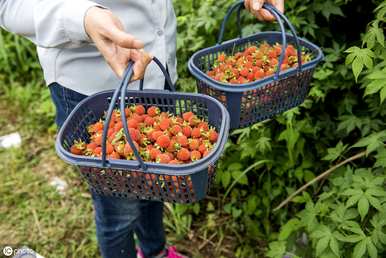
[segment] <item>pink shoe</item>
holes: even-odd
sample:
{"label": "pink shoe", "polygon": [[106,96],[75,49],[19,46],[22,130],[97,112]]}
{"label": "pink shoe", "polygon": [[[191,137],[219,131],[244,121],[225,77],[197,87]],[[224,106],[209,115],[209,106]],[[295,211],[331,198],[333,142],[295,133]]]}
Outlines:
{"label": "pink shoe", "polygon": [[189,258],[186,256],[181,255],[183,254],[178,253],[175,246],[169,246],[167,250],[167,256],[164,258]]}
{"label": "pink shoe", "polygon": [[[169,246],[167,250],[164,251],[155,257],[156,258],[188,258],[188,257],[181,254],[177,252],[177,250],[175,246]],[[140,258],[145,258],[140,248],[137,248],[137,257]]]}

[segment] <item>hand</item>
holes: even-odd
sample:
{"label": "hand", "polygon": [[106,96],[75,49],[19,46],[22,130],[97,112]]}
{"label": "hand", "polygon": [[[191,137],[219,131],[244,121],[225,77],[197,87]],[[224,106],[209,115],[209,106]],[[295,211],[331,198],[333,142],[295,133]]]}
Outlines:
{"label": "hand", "polygon": [[271,4],[276,7],[279,11],[283,13],[284,11],[284,0],[245,0],[244,5],[245,3],[245,8],[252,13],[255,17],[261,21],[271,21],[275,20],[275,17],[268,11],[264,9],[262,9],[263,4],[266,2]]}
{"label": "hand", "polygon": [[85,18],[85,28],[86,32],[95,44],[97,48],[115,73],[121,78],[129,61],[134,61],[134,73],[133,80],[137,80],[143,78],[146,68],[152,57],[150,55],[143,51],[144,43],[135,38],[131,35],[125,32],[122,22],[111,11],[97,7],[92,7],[87,12]]}

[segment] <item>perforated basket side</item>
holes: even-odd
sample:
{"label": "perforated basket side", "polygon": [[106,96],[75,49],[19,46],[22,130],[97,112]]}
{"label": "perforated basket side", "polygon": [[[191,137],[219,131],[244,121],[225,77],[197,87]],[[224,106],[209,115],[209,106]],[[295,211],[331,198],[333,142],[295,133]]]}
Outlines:
{"label": "perforated basket side", "polygon": [[163,111],[181,115],[184,111],[191,111],[208,120],[210,125],[216,128],[219,133],[219,139],[213,151],[205,158],[196,162],[184,165],[166,165],[147,162],[148,171],[140,171],[137,161],[119,160],[109,160],[108,167],[101,167],[101,160],[96,158],[72,155],[69,151],[70,144],[79,138],[88,140],[87,125],[98,120],[104,113],[109,104],[112,91],[107,91],[88,98],[78,105],[65,123],[58,135],[57,146],[58,154],[65,156],[65,160],[80,167],[82,174],[92,189],[101,194],[127,198],[147,199],[186,203],[196,201],[204,198],[208,190],[210,180],[214,175],[215,164],[223,149],[228,136],[229,122],[229,115],[225,109],[219,102],[208,96],[159,92],[131,92],[125,101],[127,105],[136,104],[141,104],[147,107],[156,105]]}
{"label": "perforated basket side", "polygon": [[[224,52],[229,55],[231,55],[237,52],[245,50],[247,47],[265,42],[272,44],[277,43],[282,43],[280,38],[281,34],[277,32],[262,32],[240,39],[236,39],[225,42],[223,44],[203,49],[197,52],[190,58],[188,66],[190,73],[198,80],[203,81],[210,87],[227,92],[242,92],[258,88],[270,83],[274,80],[274,76],[266,77],[260,80],[244,84],[234,84],[218,82],[207,75],[206,72],[212,68],[219,55]],[[299,38],[300,45],[313,55],[314,59],[302,65],[302,71],[312,69],[323,59],[323,54],[320,48],[303,38]],[[280,78],[288,77],[298,73],[297,68],[292,68],[281,72]],[[287,34],[288,43],[294,43],[294,39],[292,35]]]}

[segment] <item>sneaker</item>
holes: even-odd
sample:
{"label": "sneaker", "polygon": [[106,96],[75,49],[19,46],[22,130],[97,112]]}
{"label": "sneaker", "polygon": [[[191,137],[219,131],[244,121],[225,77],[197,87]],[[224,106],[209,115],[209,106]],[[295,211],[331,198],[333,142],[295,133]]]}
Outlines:
{"label": "sneaker", "polygon": [[[169,247],[153,258],[188,258],[188,257],[181,254],[177,252],[177,250],[175,246],[169,246]],[[145,258],[140,248],[138,246],[137,251],[137,258]]]}

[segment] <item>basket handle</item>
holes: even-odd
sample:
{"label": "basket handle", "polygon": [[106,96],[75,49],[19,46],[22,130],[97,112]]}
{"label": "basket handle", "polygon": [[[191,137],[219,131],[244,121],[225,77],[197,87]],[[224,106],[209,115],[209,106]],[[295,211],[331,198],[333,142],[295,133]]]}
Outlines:
{"label": "basket handle", "polygon": [[[264,3],[263,8],[269,11],[273,15],[274,15],[276,19],[280,26],[282,37],[282,51],[279,59],[278,66],[275,76],[275,80],[279,79],[280,72],[280,68],[284,60],[285,50],[287,45],[285,40],[283,40],[283,34],[285,39],[286,37],[284,26],[283,28],[281,18],[287,24],[294,38],[297,50],[298,60],[298,71],[300,72],[302,67],[301,54],[301,47],[297,35],[296,31],[293,26],[289,21],[287,17],[278,10],[271,4]],[[240,0],[233,4],[228,10],[222,22],[217,42],[218,45],[222,44],[226,25],[231,16],[233,12],[237,9],[238,13],[237,14],[237,23],[239,31],[239,37],[242,38],[241,28],[240,23],[240,13],[244,6],[244,1]]]}
{"label": "basket handle", "polygon": [[[133,151],[136,158],[139,163],[140,167],[144,170],[148,169],[145,163],[141,157],[130,136],[129,129],[127,125],[127,121],[124,110],[125,110],[125,102],[127,89],[126,89],[128,84],[129,84],[133,75],[133,66],[130,66],[130,65],[128,73],[126,73],[122,84],[120,100],[120,106],[121,116],[124,132],[129,144]],[[155,57],[151,58],[158,66],[163,73],[165,77],[167,82],[172,90],[173,91],[175,91],[175,87],[171,81],[170,77],[167,72],[166,69],[159,60]]]}
{"label": "basket handle", "polygon": [[[102,136],[102,165],[103,167],[107,167],[106,154],[106,147],[107,137],[109,126],[114,108],[114,107],[122,88],[123,88],[124,82],[126,80],[123,80],[120,85],[121,86],[117,87],[113,94],[106,116],[106,120],[104,126]],[[133,67],[134,63],[130,61],[124,73],[123,78],[127,78],[129,76],[131,79],[133,72]]]}
{"label": "basket handle", "polygon": [[[162,72],[166,80],[166,82],[173,93],[174,92],[176,91],[174,84],[173,84],[169,73],[163,65],[161,61],[158,58],[154,57],[151,59],[156,63]],[[140,86],[139,89],[141,92],[144,88],[144,78],[142,78],[140,82]]]}
{"label": "basket handle", "polygon": [[294,27],[287,17],[282,13],[275,7],[273,5],[265,3],[263,7],[266,9],[276,13],[280,18],[284,20],[285,24],[287,25],[291,32],[295,41],[295,43],[297,50],[297,54],[298,70],[300,73],[302,66],[301,51],[301,47],[298,36],[297,35],[296,29]]}

